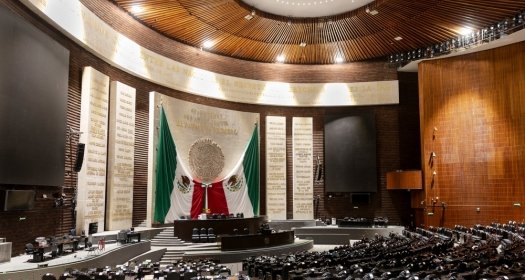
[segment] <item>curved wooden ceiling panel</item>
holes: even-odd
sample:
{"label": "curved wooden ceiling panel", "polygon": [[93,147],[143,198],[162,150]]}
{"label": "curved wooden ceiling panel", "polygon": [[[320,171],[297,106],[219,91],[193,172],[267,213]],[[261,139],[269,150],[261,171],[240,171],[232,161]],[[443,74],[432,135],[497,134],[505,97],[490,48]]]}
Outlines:
{"label": "curved wooden ceiling panel", "polygon": [[[369,5],[347,13],[321,18],[291,18],[264,13],[246,5],[238,0],[111,0],[117,5],[151,28],[173,39],[201,49],[206,41],[210,41],[212,45],[206,48],[210,52],[242,59],[263,62],[275,62],[279,55],[284,56],[284,63],[303,64],[329,64],[339,62],[350,62],[384,57],[388,55],[429,46],[459,36],[460,31],[465,27],[476,30],[513,16],[525,7],[525,1],[507,0],[377,0]],[[402,40],[394,40],[399,36]]]}

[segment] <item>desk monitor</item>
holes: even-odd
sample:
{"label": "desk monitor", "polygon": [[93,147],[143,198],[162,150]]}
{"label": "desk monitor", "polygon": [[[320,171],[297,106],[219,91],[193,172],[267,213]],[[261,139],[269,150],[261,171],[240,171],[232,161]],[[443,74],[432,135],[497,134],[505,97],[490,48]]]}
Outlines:
{"label": "desk monitor", "polygon": [[35,195],[35,190],[7,190],[2,192],[0,196],[1,209],[5,211],[28,210],[34,209]]}

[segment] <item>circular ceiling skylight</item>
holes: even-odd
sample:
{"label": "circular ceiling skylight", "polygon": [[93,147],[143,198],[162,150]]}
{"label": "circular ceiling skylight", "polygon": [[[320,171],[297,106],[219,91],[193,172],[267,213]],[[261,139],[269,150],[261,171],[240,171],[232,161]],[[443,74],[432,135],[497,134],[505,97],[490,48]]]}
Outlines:
{"label": "circular ceiling skylight", "polygon": [[340,14],[357,9],[370,3],[374,0],[241,0],[245,3],[259,10],[272,14],[290,17],[325,17]]}

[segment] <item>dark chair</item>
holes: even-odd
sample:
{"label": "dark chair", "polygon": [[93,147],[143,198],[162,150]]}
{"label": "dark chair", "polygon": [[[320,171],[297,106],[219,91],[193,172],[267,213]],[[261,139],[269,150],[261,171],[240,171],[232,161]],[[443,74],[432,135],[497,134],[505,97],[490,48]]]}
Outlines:
{"label": "dark chair", "polygon": [[231,270],[228,268],[224,266],[222,267],[221,267],[219,271],[219,275],[224,276],[231,276]]}
{"label": "dark chair", "polygon": [[95,278],[93,279],[98,280],[107,280],[109,279],[107,274],[104,272],[97,272],[99,273],[95,274]]}
{"label": "dark chair", "polygon": [[25,246],[25,250],[26,254],[33,254],[34,252],[34,245],[31,243],[27,243]]}
{"label": "dark chair", "polygon": [[180,280],[180,276],[179,272],[175,271],[172,271],[167,273],[166,280]]}
{"label": "dark chair", "polygon": [[32,262],[40,262],[44,260],[43,251],[41,253],[37,248],[36,249],[32,243],[27,243],[25,246],[25,250],[26,254],[28,254],[32,255]]}
{"label": "dark chair", "polygon": [[93,247],[91,242],[87,242],[86,245],[85,250],[88,251],[88,254],[92,252],[94,253],[96,249],[97,248]]}
{"label": "dark chair", "polygon": [[190,269],[188,270],[184,273],[184,275],[183,280],[191,280],[192,278],[197,276],[198,275],[197,271],[193,270],[194,269]]}
{"label": "dark chair", "polygon": [[192,233],[192,242],[194,243],[198,243],[200,242],[200,238],[199,229],[197,228],[193,228]]}
{"label": "dark chair", "polygon": [[126,230],[120,230],[117,234],[117,242],[121,244],[126,244],[127,242],[127,234]]}
{"label": "dark chair", "polygon": [[208,238],[207,229],[205,228],[201,228],[200,233],[200,241],[201,243],[205,243],[208,242]]}
{"label": "dark chair", "polygon": [[59,276],[58,280],[65,280],[70,279],[74,279],[76,278],[72,276],[67,272],[63,273],[63,274]]}
{"label": "dark chair", "polygon": [[51,273],[45,273],[47,274],[43,275],[41,279],[44,280],[57,280],[57,278]]}
{"label": "dark chair", "polygon": [[91,280],[91,279],[90,275],[85,273],[82,273],[76,276],[76,280]]}
{"label": "dark chair", "polygon": [[113,279],[116,280],[125,280],[125,276],[124,272],[118,271],[120,272],[116,272],[114,276],[113,274]]}
{"label": "dark chair", "polygon": [[207,233],[208,242],[216,242],[216,235],[214,233],[214,229],[212,228],[208,228]]}
{"label": "dark chair", "polygon": [[57,257],[58,253],[60,252],[57,251],[59,251],[58,247],[56,243],[51,243],[51,249],[50,256],[53,258]]}

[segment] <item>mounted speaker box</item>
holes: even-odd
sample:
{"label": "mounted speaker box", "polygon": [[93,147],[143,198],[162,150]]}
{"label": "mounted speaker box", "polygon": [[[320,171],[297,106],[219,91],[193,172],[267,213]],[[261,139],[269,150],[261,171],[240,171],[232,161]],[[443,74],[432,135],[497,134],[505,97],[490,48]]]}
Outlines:
{"label": "mounted speaker box", "polygon": [[74,171],[79,173],[82,167],[84,155],[85,148],[85,144],[83,143],[78,143],[77,150],[76,159],[74,167]]}

